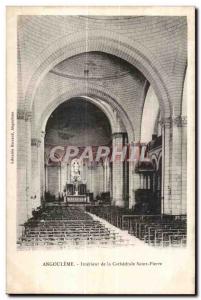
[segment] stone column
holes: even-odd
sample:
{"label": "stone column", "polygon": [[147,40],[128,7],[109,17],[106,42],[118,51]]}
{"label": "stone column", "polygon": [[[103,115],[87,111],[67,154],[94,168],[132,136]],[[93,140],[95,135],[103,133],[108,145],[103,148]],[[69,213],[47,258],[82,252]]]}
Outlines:
{"label": "stone column", "polygon": [[113,174],[112,167],[112,163],[110,163],[109,166],[109,170],[110,174],[109,178],[110,178],[109,187],[111,202],[112,205],[113,201],[112,203],[113,196],[113,189],[112,184],[113,186],[112,182],[113,184]]}
{"label": "stone column", "polygon": [[124,191],[124,162],[122,161],[121,160],[119,156],[117,154],[114,158],[114,152],[116,148],[116,154],[118,151],[118,153],[122,152],[124,144],[124,133],[113,133],[112,138],[113,136],[113,155],[112,174],[112,188],[113,192],[112,199],[112,204],[116,206],[124,207],[125,205],[124,196],[125,198]]}
{"label": "stone column", "polygon": [[104,192],[108,192],[109,190],[109,180],[108,171],[109,167],[108,165],[108,161],[106,158],[103,162],[103,176],[104,182],[103,186]]}
{"label": "stone column", "polygon": [[89,162],[88,165],[88,188],[90,192],[94,192],[94,177],[95,175],[93,171],[93,167],[92,163]]}
{"label": "stone column", "polygon": [[[129,205],[129,198],[130,200],[129,193],[129,164],[127,154],[126,156],[123,163],[123,192],[125,203],[125,205],[128,209]],[[124,134],[123,137],[123,146],[127,147],[126,148],[126,155],[128,152],[128,139],[127,134]]]}
{"label": "stone column", "polygon": [[[44,174],[45,172],[44,177],[44,181],[45,179],[44,186],[44,196],[45,194],[48,190],[48,167],[47,162],[43,163],[45,164],[44,167]],[[44,198],[43,200],[45,200]]]}
{"label": "stone column", "polygon": [[182,120],[182,208],[181,212],[182,214],[186,214],[187,212],[187,117],[184,117],[183,115]]}
{"label": "stone column", "polygon": [[136,160],[136,151],[138,151],[136,147],[139,143],[131,142],[130,145],[129,162],[129,207],[130,209],[134,207],[136,202],[135,199],[135,191],[140,188],[140,179],[139,174],[135,173],[135,167],[136,161],[134,161],[134,157]]}
{"label": "stone column", "polygon": [[64,189],[67,181],[67,165],[64,161],[64,163],[61,163],[61,196],[62,194]]}
{"label": "stone column", "polygon": [[71,178],[70,177],[70,170],[71,172],[70,165],[71,167],[70,163],[67,163],[67,183],[70,183]]}
{"label": "stone column", "polygon": [[110,190],[110,164],[108,159],[106,159],[106,192],[109,192]]}
{"label": "stone column", "polygon": [[[31,123],[30,125],[31,119],[31,112],[26,112],[19,110],[17,112],[17,172],[17,219],[18,225],[23,224],[27,219],[31,217],[30,193],[31,166]],[[17,236],[19,237],[21,234],[22,226],[17,226]]]}
{"label": "stone column", "polygon": [[[186,159],[187,146],[185,138],[185,130],[181,130],[183,129],[183,125],[186,121],[180,117],[182,116],[178,116],[173,119],[173,136],[172,141],[173,139],[172,146],[172,214],[182,214],[183,211],[184,213],[186,196],[185,196],[184,200],[182,196],[186,194],[186,186],[184,186],[186,183],[186,161],[183,160]],[[183,143],[182,138],[184,138],[184,146]],[[184,136],[182,136],[182,133],[184,133]]]}
{"label": "stone column", "polygon": [[172,122],[171,118],[166,118],[161,121],[162,131],[162,182],[161,203],[161,213],[166,214],[172,214],[172,189],[171,185],[172,169]]}
{"label": "stone column", "polygon": [[131,161],[129,164],[129,208],[131,209],[134,205],[135,204],[134,201],[134,197],[133,182],[133,175],[134,171],[133,173],[134,167],[133,169],[133,164]]}
{"label": "stone column", "polygon": [[58,165],[58,178],[59,184],[58,197],[61,195],[62,189],[62,170],[61,161]]}
{"label": "stone column", "polygon": [[141,186],[140,181],[140,175],[138,173],[137,174],[133,168],[132,175],[133,188],[132,191],[132,201],[130,201],[129,209],[130,208],[134,208],[135,204],[136,204],[136,200],[135,195],[136,190],[140,189]]}
{"label": "stone column", "polygon": [[32,172],[31,185],[31,193],[32,205],[32,209],[36,208],[36,207],[40,206],[41,202],[40,183],[40,148],[41,140],[36,138],[32,138],[31,141],[31,162],[32,166],[31,168]]}
{"label": "stone column", "polygon": [[48,179],[47,172],[48,174],[48,168],[46,165],[46,173],[45,170],[45,165],[44,154],[45,156],[44,149],[45,151],[44,146],[45,132],[42,131],[41,133],[41,137],[40,152],[40,196],[44,201],[45,199],[45,194],[47,181],[45,177],[45,175]]}

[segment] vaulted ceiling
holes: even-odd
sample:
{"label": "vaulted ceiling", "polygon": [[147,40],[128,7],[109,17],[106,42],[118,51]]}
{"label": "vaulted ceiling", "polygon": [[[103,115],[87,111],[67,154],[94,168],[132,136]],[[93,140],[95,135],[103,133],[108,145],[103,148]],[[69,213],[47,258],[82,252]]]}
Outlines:
{"label": "vaulted ceiling", "polygon": [[125,76],[134,72],[138,72],[134,67],[125,61],[118,57],[106,53],[94,51],[95,52],[88,52],[77,55],[67,59],[61,62],[54,67],[51,72],[57,75],[69,78],[76,79],[89,79],[93,80],[106,79],[113,79]]}

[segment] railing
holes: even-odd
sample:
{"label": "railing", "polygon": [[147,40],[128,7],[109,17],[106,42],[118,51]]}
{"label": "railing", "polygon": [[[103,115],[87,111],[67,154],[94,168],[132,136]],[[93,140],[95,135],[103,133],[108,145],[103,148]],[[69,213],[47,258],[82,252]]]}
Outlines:
{"label": "railing", "polygon": [[68,195],[67,198],[67,203],[87,203],[88,201],[88,200],[86,195]]}

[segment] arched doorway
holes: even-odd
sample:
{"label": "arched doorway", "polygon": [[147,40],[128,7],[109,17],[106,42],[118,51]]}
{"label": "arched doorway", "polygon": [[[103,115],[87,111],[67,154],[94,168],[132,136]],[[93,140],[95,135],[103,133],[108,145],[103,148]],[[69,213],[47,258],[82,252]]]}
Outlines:
{"label": "arched doorway", "polygon": [[[97,106],[93,104],[84,97],[77,97],[64,102],[57,107],[52,113],[49,118],[46,125],[46,132],[44,140],[45,164],[45,174],[44,187],[45,191],[44,198],[45,201],[68,201],[68,203],[78,199],[82,202],[93,202],[109,204],[113,203],[116,206],[115,194],[114,190],[117,185],[116,179],[117,175],[119,176],[122,183],[122,193],[128,196],[128,168],[126,162],[123,162],[121,168],[122,174],[114,174],[115,168],[110,159],[110,152],[105,157],[99,148],[103,147],[103,153],[107,147],[111,152],[113,142],[117,136],[117,132],[114,133],[114,124],[110,122],[105,113]],[[127,133],[120,132],[123,144],[127,143]],[[56,159],[52,159],[52,152]],[[73,146],[74,156],[71,151]],[[85,198],[77,196],[87,196]]]}

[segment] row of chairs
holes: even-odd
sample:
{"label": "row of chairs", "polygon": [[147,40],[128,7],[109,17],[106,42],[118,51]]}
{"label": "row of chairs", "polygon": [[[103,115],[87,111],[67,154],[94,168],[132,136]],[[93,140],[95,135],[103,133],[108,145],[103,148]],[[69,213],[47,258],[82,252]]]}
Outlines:
{"label": "row of chairs", "polygon": [[186,238],[187,232],[186,221],[178,218],[178,216],[173,216],[169,217],[165,216],[162,218],[150,216],[143,220],[139,217],[129,218],[129,223],[128,232],[133,235],[142,240],[150,245],[159,246],[186,246]]}
{"label": "row of chairs", "polygon": [[[78,207],[60,207],[56,206],[54,207],[47,207],[43,208],[37,216],[30,219],[23,225],[24,230],[22,235],[18,243],[22,246],[29,246],[52,245],[69,245],[82,243],[88,244],[92,244],[96,242],[100,244],[101,243],[103,244],[117,241],[119,238],[118,234],[114,231],[110,230],[98,221],[94,219],[82,209]],[[59,215],[62,218],[58,219]]]}
{"label": "row of chairs", "polygon": [[128,233],[153,246],[185,246],[187,239],[187,228],[186,215],[134,215],[132,210],[128,210],[121,208],[114,207],[110,206],[106,207],[91,207],[86,208],[91,212],[106,220],[113,225],[123,230],[128,230]]}
{"label": "row of chairs", "polygon": [[46,207],[42,208],[41,207],[37,210],[33,212],[33,220],[43,220],[41,219],[48,220],[60,220],[64,219],[73,220],[90,220],[92,219],[89,215],[85,213],[83,209],[78,207],[56,206],[44,206]]}

